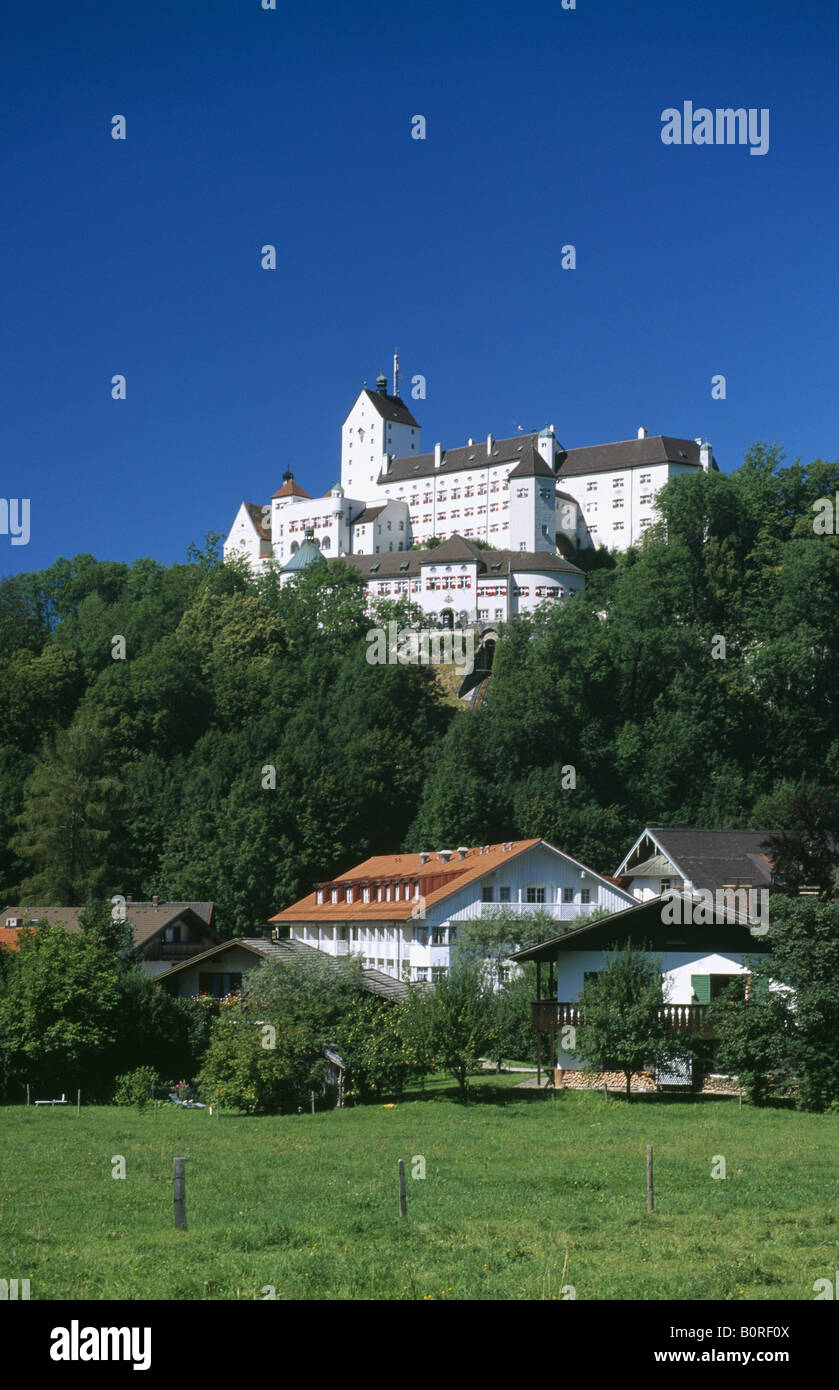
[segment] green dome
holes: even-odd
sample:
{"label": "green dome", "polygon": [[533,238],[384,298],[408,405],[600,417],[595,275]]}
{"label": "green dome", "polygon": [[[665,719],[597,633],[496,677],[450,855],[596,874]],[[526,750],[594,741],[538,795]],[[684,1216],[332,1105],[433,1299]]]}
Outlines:
{"label": "green dome", "polygon": [[307,534],[306,538],[297,551],[290,558],[282,568],[281,573],[291,573],[303,570],[311,564],[316,562],[327,563],[319,547],[312,537]]}

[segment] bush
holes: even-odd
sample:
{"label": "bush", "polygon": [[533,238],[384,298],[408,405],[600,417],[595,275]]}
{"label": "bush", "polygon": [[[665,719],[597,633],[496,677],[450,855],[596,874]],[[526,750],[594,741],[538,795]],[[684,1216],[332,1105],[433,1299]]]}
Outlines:
{"label": "bush", "polygon": [[129,1072],[115,1078],[114,1104],[125,1106],[136,1105],[141,1111],[153,1098],[153,1090],[162,1090],[162,1084],[155,1069],[149,1066],[140,1066]]}

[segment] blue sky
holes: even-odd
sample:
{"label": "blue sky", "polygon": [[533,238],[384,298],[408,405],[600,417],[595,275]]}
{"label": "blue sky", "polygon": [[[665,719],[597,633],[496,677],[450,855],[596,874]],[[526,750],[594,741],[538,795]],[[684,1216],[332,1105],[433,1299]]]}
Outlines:
{"label": "blue sky", "polygon": [[[325,492],[339,472],[340,426],[365,378],[370,384],[398,346],[403,374],[427,377],[427,400],[413,403],[426,449],[553,423],[566,448],[631,437],[642,423],[652,433],[709,437],[721,468],[735,468],[753,440],[775,440],[803,461],[839,454],[837,5],[832,0],[580,1],[569,11],[559,3],[290,4],[265,12],[259,0],[138,0],[134,3],[9,0],[0,19],[0,65],[5,153],[1,229],[3,280],[0,496],[31,498],[31,541],[19,547],[0,534],[0,575],[45,566],[62,553],[174,561],[209,530],[228,531],[240,500],[267,501],[287,467],[311,494]],[[770,148],[762,157],[741,146],[664,146],[660,113],[689,99],[696,106],[770,109]],[[278,270],[260,269],[260,247],[277,245]],[[127,400],[110,399],[113,374],[126,374]],[[111,117],[126,116],[127,140],[111,140]],[[560,247],[575,245],[577,269],[561,269]],[[426,116],[427,139],[411,139],[411,116]],[[711,378],[726,375],[726,400],[711,399]]]}

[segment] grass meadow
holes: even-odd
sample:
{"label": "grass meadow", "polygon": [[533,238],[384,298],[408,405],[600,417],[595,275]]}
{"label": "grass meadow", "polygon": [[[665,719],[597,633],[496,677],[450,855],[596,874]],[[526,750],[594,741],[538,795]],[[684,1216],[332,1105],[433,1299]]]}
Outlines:
{"label": "grass meadow", "polygon": [[[549,1300],[576,1295],[577,1300],[812,1300],[814,1281],[839,1269],[839,1117],[739,1107],[734,1099],[604,1101],[599,1093],[514,1091],[515,1075],[472,1080],[473,1103],[463,1106],[446,1081],[436,1081],[395,1104],[285,1117],[250,1118],[161,1105],[158,1114],[114,1107],[10,1107],[0,1110],[0,1278],[30,1278],[31,1299],[261,1299],[273,1292],[276,1299]],[[172,1228],[172,1159],[186,1156],[187,1231]],[[645,1150],[654,1144],[656,1210],[646,1211]],[[398,1214],[397,1160],[406,1162],[408,1216]],[[117,1155],[125,1158],[125,1179],[111,1177]],[[411,1177],[416,1157],[425,1159],[425,1179]],[[722,1156],[727,1176],[711,1177]]]}

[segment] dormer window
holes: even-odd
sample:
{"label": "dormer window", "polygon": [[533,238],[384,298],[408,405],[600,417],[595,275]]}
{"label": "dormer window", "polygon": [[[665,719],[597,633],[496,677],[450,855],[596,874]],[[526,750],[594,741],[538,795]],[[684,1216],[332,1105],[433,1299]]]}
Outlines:
{"label": "dormer window", "polygon": [[317,889],[317,901],[318,905],[322,905],[324,902],[324,893],[323,889]]}
{"label": "dormer window", "polygon": [[331,893],[331,902],[336,905],[339,901],[339,890],[336,888],[332,888]]}

